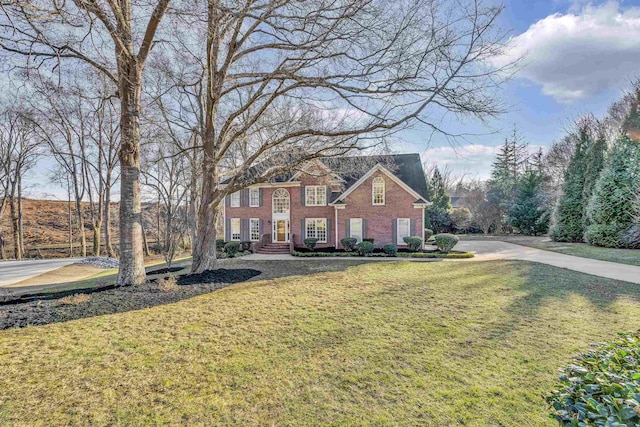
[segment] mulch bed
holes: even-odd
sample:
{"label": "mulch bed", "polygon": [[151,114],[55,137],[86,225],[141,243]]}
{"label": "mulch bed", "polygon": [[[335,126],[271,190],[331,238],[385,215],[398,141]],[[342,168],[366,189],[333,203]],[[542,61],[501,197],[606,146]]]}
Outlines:
{"label": "mulch bed", "polygon": [[[164,304],[173,303],[188,298],[217,290],[235,283],[246,281],[261,274],[258,270],[247,268],[237,268],[235,269],[221,269],[206,271],[200,274],[187,274],[176,276],[178,286],[168,291],[159,289],[158,278],[148,281],[143,285],[123,287],[108,286],[87,292],[76,291],[72,293],[88,293],[90,297],[88,301],[75,304],[68,304],[63,298],[52,299],[50,294],[47,299],[33,299],[32,301],[7,304],[0,306],[0,330],[15,327],[24,327],[28,325],[40,325],[147,308]],[[161,269],[150,272],[146,275],[164,275],[181,270],[181,266],[168,269]]]}

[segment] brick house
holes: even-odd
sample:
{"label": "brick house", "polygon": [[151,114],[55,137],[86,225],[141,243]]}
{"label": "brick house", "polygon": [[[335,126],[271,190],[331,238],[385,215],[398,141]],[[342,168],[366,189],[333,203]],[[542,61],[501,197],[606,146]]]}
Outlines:
{"label": "brick house", "polygon": [[424,212],[429,203],[424,171],[418,154],[342,157],[310,161],[301,171],[276,177],[272,182],[255,185],[226,197],[224,205],[224,235],[226,241],[253,241],[258,252],[287,253],[291,248],[303,246],[303,238],[314,237],[318,239],[317,248],[332,247],[341,248],[340,239],[353,236],[358,239],[373,238],[376,248],[388,243],[394,243],[401,247],[405,245],[403,240],[405,236],[424,236]]}

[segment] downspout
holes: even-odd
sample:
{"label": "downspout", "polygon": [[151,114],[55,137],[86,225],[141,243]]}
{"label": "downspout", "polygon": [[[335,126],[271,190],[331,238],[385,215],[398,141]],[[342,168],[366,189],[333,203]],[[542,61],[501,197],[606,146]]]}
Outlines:
{"label": "downspout", "polygon": [[338,210],[337,206],[334,206],[335,218],[335,242],[335,248],[338,249],[339,242],[338,237],[339,237],[339,233],[338,226],[339,228],[338,217]]}

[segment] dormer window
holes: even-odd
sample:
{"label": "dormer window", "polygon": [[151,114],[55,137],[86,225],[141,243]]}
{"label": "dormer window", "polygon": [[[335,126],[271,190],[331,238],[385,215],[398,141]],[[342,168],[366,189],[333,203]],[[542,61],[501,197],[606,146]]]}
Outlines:
{"label": "dormer window", "polygon": [[377,177],[373,180],[372,187],[372,205],[385,205],[385,180],[381,177]]}

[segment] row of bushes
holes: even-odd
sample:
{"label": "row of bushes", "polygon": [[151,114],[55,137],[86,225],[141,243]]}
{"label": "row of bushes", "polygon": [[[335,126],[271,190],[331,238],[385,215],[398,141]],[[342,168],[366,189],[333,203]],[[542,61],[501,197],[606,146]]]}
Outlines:
{"label": "row of bushes", "polygon": [[227,242],[221,239],[216,239],[216,249],[217,253],[221,255],[221,257],[226,257],[231,258],[250,253],[252,246],[252,241],[233,241]]}
{"label": "row of bushes", "polygon": [[[348,237],[339,240],[346,252],[357,252],[362,256],[373,252],[374,246],[374,239],[363,239],[363,241],[358,243],[356,238]],[[441,252],[446,253],[450,252],[459,240],[456,236],[449,234],[439,234],[434,237],[435,244]],[[421,249],[423,242],[422,238],[417,236],[409,236],[403,238],[409,252],[417,252]],[[395,256],[399,250],[395,244],[385,244],[382,249],[386,255]],[[306,248],[312,251],[315,250],[318,240],[315,238],[307,238],[302,241]],[[432,230],[425,229],[425,240],[431,237],[431,233],[426,233]]]}
{"label": "row of bushes", "polygon": [[292,256],[301,257],[358,257],[362,256],[369,257],[395,257],[414,258],[437,259],[447,258],[448,259],[466,259],[475,257],[472,252],[455,252],[445,253],[433,251],[434,252],[417,252],[413,253],[401,252],[389,253],[384,251],[382,252],[374,253],[374,252],[363,255],[356,251],[350,252],[306,252],[294,251]]}

